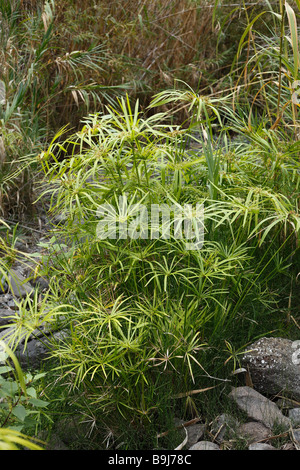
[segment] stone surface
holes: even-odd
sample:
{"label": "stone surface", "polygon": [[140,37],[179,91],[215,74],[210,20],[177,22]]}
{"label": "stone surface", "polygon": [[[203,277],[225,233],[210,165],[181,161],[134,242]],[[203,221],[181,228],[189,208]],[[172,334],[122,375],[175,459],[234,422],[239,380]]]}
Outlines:
{"label": "stone surface", "polygon": [[202,441],[198,442],[189,448],[189,450],[220,450],[219,446],[216,444],[209,441]]}
{"label": "stone surface", "polygon": [[235,401],[239,408],[246,412],[249,417],[255,420],[262,422],[266,427],[273,428],[276,424],[280,425],[286,429],[290,427],[290,419],[284,416],[276,405],[270,400],[265,397],[255,390],[247,386],[235,388],[229,393],[229,397]]}
{"label": "stone surface", "polygon": [[34,288],[38,289],[43,292],[49,289],[49,282],[45,279],[42,277],[38,277],[35,279],[31,280],[31,284],[35,287]]}
{"label": "stone surface", "polygon": [[185,427],[188,434],[188,440],[186,445],[188,448],[192,446],[198,442],[203,436],[206,428],[205,424],[193,424],[195,425]]}
{"label": "stone surface", "polygon": [[277,450],[276,448],[268,444],[262,443],[252,443],[254,444],[250,444],[250,447],[249,445],[248,450]]}
{"label": "stone surface", "polygon": [[270,429],[263,424],[259,422],[258,422],[250,421],[252,422],[242,423],[237,430],[237,435],[240,435],[246,438],[248,444],[251,444],[261,440],[266,439],[272,436],[272,433]]}
{"label": "stone surface", "polygon": [[11,322],[10,316],[14,316],[14,312],[12,309],[8,308],[0,308],[0,326],[2,326],[6,325]]}
{"label": "stone surface", "polygon": [[9,293],[5,293],[0,295],[0,308],[6,308],[17,309],[16,304],[15,300],[16,300],[13,295]]}
{"label": "stone surface", "polygon": [[22,368],[26,369],[31,368],[36,369],[40,367],[44,359],[46,358],[54,344],[64,338],[67,333],[63,331],[58,331],[50,333],[45,331],[45,335],[41,330],[35,330],[31,333],[34,335],[30,337],[26,344],[26,348],[24,351],[25,342],[25,338],[22,339],[15,344],[11,341],[11,335],[15,332],[14,327],[9,327],[0,332],[0,340],[2,340],[12,348]]}
{"label": "stone surface", "polygon": [[298,429],[293,429],[293,432],[292,433],[295,440],[298,445],[300,445],[300,428]]}
{"label": "stone surface", "polygon": [[292,408],[294,409],[290,409],[288,415],[291,420],[293,425],[297,426],[299,425],[300,427],[300,408]]}
{"label": "stone surface", "polygon": [[19,269],[10,269],[10,273],[8,277],[9,281],[9,291],[15,296],[19,298],[26,297],[26,295],[32,293],[33,291],[33,287],[30,283],[26,282],[26,279],[22,274]]}
{"label": "stone surface", "polygon": [[215,440],[220,443],[224,440],[225,437],[231,438],[230,437],[234,436],[235,433],[239,425],[239,422],[234,418],[230,415],[225,413],[216,418],[213,422],[211,426],[211,432],[214,436]]}
{"label": "stone surface", "polygon": [[296,357],[297,351],[295,348],[296,342],[282,338],[274,338],[262,338],[249,346],[242,359],[243,366],[249,370],[253,384],[256,390],[264,394],[275,395],[284,391],[289,393],[295,399],[300,400],[300,364]]}

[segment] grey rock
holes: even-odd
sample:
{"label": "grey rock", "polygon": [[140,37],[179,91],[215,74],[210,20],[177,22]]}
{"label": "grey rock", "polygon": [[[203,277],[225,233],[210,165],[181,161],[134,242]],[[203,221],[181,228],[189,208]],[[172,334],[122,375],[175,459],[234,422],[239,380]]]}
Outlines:
{"label": "grey rock", "polygon": [[224,440],[225,436],[229,438],[234,436],[239,425],[239,421],[234,418],[230,415],[225,413],[216,418],[213,422],[211,426],[211,433],[215,435],[215,440],[220,443]]}
{"label": "grey rock", "polygon": [[44,291],[48,289],[49,287],[49,283],[46,279],[42,277],[39,277],[31,281],[31,283],[34,287],[39,289],[40,291]]}
{"label": "grey rock", "polygon": [[297,400],[300,400],[300,361],[294,359],[297,352],[295,349],[295,342],[282,338],[274,338],[262,338],[249,346],[248,350],[244,355],[242,359],[243,366],[249,370],[253,384],[256,390],[263,394],[275,395],[284,391],[289,394]]}
{"label": "grey rock", "polygon": [[292,423],[292,424],[297,426],[300,425],[300,408],[294,408],[289,410],[289,418],[291,419]]}
{"label": "grey rock", "polygon": [[14,311],[9,308],[0,308],[0,326],[3,326],[8,324],[9,322],[10,324],[10,317],[13,316],[14,316]]}
{"label": "grey rock", "polygon": [[300,429],[293,429],[292,432],[294,438],[298,445],[300,445]]}
{"label": "grey rock", "polygon": [[49,288],[49,283],[48,279],[41,275],[37,276],[36,275],[35,271],[36,267],[36,264],[34,263],[27,262],[25,267],[21,268],[20,266],[19,269],[19,273],[20,271],[24,278],[25,277],[30,279],[30,283],[34,288],[38,288],[41,292]]}
{"label": "grey rock", "polygon": [[19,298],[26,297],[26,295],[31,293],[33,292],[33,288],[30,283],[26,282],[26,279],[18,269],[10,269],[10,272],[8,276],[9,282],[9,291],[15,296]]}
{"label": "grey rock", "polygon": [[220,450],[219,446],[216,444],[209,441],[200,441],[198,442],[189,448],[189,450]]}
{"label": "grey rock", "polygon": [[271,437],[272,433],[270,429],[263,424],[259,422],[255,422],[254,421],[250,422],[244,423],[238,427],[237,433],[238,435],[242,435],[246,440],[248,444],[257,443],[255,442],[260,441]]}
{"label": "grey rock", "polygon": [[248,450],[277,450],[276,448],[268,444],[264,443],[254,443],[249,445]]}
{"label": "grey rock", "polygon": [[15,300],[16,300],[12,294],[8,293],[0,295],[0,307],[3,308],[10,308],[14,309],[16,308],[16,304]]}
{"label": "grey rock", "polygon": [[247,386],[235,388],[229,393],[229,397],[235,401],[239,408],[246,412],[250,418],[262,422],[266,427],[273,428],[277,423],[286,429],[290,427],[290,419],[284,416],[276,405],[270,400],[265,397],[255,390]]}
{"label": "grey rock", "polygon": [[198,423],[191,426],[186,427],[186,430],[188,434],[188,440],[186,445],[188,448],[197,443],[203,436],[206,428],[205,424],[198,424]]}
{"label": "grey rock", "polygon": [[[45,330],[43,335],[43,330],[34,330],[28,340],[25,349],[25,339],[21,331],[20,337],[23,339],[13,341],[13,334],[16,328],[12,327],[9,327],[0,332],[0,340],[2,340],[12,348],[22,368],[26,369],[29,368],[36,369],[40,368],[43,361],[49,354],[56,344],[60,341],[67,335],[67,331],[58,331],[50,333]],[[24,328],[24,333],[29,333],[25,330]]]}

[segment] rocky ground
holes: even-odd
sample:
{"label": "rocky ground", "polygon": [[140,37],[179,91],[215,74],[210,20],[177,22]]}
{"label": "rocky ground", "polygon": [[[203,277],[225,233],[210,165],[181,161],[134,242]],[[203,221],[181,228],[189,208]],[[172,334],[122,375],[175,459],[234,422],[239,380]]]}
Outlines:
{"label": "rocky ground", "polygon": [[[297,404],[293,401],[287,401],[277,400],[277,403],[267,398],[258,392],[253,388],[246,386],[240,386],[232,389],[229,395],[236,405],[247,414],[248,418],[246,422],[241,423],[235,418],[226,413],[218,416],[209,424],[204,424],[198,423],[186,428],[187,432],[187,438],[186,447],[190,450],[238,450],[242,449],[255,450],[300,450],[300,403]],[[274,432],[276,428],[278,432]]]}
{"label": "rocky ground", "polygon": [[[267,398],[251,387],[242,386],[233,388],[229,395],[237,407],[247,415],[247,419],[241,423],[234,417],[226,413],[217,416],[209,423],[202,422],[197,418],[187,422],[179,420],[175,423],[183,440],[174,450],[282,450],[300,450],[300,404],[292,400],[282,399],[272,400]],[[48,445],[50,450],[63,450],[72,449],[77,442],[86,439],[87,428],[85,424],[80,424],[80,416],[75,416],[70,419],[63,419],[57,423]],[[157,436],[158,448],[161,449],[159,440],[169,431]]]}

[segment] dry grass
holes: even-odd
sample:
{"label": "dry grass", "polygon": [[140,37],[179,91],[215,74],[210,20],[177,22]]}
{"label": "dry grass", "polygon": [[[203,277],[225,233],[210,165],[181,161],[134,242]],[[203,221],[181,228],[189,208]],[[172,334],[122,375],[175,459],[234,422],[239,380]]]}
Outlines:
{"label": "dry grass", "polygon": [[[100,111],[117,96],[126,91],[133,100],[138,97],[141,107],[145,110],[154,94],[173,87],[176,79],[185,82],[194,90],[209,93],[223,86],[223,78],[231,66],[230,49],[237,42],[239,37],[232,22],[238,20],[242,28],[243,11],[235,11],[222,25],[222,20],[232,9],[230,0],[223,1],[221,9],[213,22],[214,0],[117,0],[92,2],[88,0],[12,0],[8,3],[0,0],[0,79],[6,86],[6,100],[10,108],[5,110],[0,104],[0,131],[3,147],[0,152],[0,210],[7,214],[12,206],[29,207],[28,195],[31,191],[27,176],[17,180],[10,175],[16,170],[21,157],[30,154],[37,155],[59,129],[69,124],[70,128],[80,128],[80,120],[91,113]],[[175,118],[182,122],[187,116],[178,114]]]}
{"label": "dry grass", "polygon": [[55,23],[58,31],[57,42],[59,46],[64,45],[68,52],[89,47],[93,42],[104,43],[111,55],[109,67],[101,77],[101,83],[107,85],[116,85],[129,82],[132,95],[148,96],[174,84],[174,78],[185,80],[193,87],[197,88],[207,86],[206,72],[211,68],[214,57],[218,26],[212,27],[213,2],[204,0],[194,1],[161,0],[157,1],[145,0],[100,1],[91,6],[91,2],[75,0],[71,2],[60,2],[57,6]]}

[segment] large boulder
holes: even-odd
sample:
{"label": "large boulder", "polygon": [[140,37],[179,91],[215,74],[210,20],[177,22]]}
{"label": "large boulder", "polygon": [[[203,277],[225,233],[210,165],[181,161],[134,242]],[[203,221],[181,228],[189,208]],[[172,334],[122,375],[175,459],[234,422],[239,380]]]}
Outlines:
{"label": "large boulder", "polygon": [[300,341],[292,341],[284,338],[264,337],[255,342],[248,347],[242,359],[243,366],[248,369],[255,389],[263,394],[271,395],[275,395],[279,393],[285,392],[297,400],[300,400]]}
{"label": "large boulder", "polygon": [[247,386],[234,388],[229,394],[229,397],[236,402],[237,406],[247,414],[251,418],[264,424],[268,428],[273,429],[275,425],[279,425],[287,429],[289,429],[291,425],[290,419],[282,414],[282,413],[275,403],[268,399],[252,388]]}
{"label": "large boulder", "polygon": [[48,331],[34,330],[26,342],[25,336],[20,340],[14,338],[15,331],[14,327],[9,327],[1,331],[0,329],[0,340],[4,341],[14,352],[15,355],[20,363],[21,367],[25,369],[36,369],[40,368],[44,360],[56,346],[58,342],[62,341],[68,334],[65,330],[49,332]]}
{"label": "large boulder", "polygon": [[270,429],[263,424],[259,422],[253,421],[252,421],[241,424],[237,430],[237,435],[239,435],[243,436],[249,445],[260,441],[267,440],[272,436],[272,433]]}

